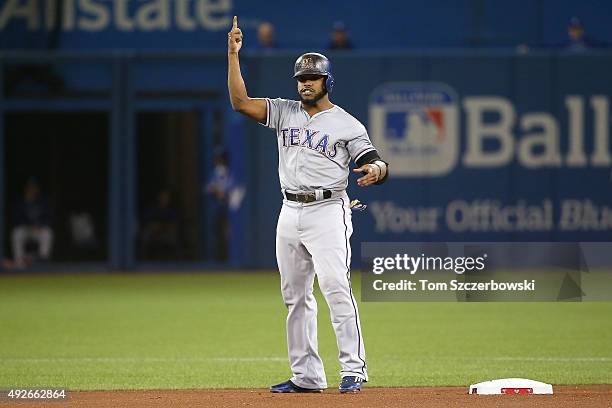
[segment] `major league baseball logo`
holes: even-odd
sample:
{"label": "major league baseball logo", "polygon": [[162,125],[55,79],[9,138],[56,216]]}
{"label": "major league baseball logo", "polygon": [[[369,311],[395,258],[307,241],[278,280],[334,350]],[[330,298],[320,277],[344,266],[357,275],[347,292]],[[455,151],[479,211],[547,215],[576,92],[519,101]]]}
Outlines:
{"label": "major league baseball logo", "polygon": [[459,132],[459,108],[456,93],[451,87],[441,83],[405,83],[386,83],[375,88],[370,97],[369,106],[369,134],[380,155],[388,160],[395,176],[405,177],[426,176],[424,177],[442,176],[450,172],[455,166],[458,160]]}

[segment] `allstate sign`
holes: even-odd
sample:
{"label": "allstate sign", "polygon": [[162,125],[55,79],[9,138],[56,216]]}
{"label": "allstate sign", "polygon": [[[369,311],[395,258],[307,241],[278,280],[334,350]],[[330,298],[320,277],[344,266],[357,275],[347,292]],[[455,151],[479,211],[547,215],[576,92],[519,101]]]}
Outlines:
{"label": "allstate sign", "polygon": [[100,32],[106,30],[115,30],[121,32],[135,32],[168,31],[175,30],[183,32],[190,32],[200,29],[212,31],[226,30],[231,24],[232,0],[95,0],[5,0],[0,5],[0,32],[12,24],[24,24],[27,31],[35,31],[46,32],[57,29],[67,32]]}
{"label": "allstate sign", "polygon": [[459,152],[459,104],[455,91],[447,85],[439,83],[387,83],[376,88],[370,97],[369,114],[370,137],[383,157],[391,163],[395,176],[440,176],[448,173],[455,167]]}

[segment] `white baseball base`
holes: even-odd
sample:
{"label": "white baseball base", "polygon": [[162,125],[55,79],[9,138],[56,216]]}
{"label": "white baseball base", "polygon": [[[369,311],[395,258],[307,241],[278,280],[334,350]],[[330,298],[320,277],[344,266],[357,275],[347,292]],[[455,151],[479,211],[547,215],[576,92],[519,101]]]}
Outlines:
{"label": "white baseball base", "polygon": [[505,379],[499,379],[470,385],[469,390],[469,394],[488,395],[513,394],[553,394],[553,389],[551,384],[541,382],[527,379],[517,378],[507,378]]}

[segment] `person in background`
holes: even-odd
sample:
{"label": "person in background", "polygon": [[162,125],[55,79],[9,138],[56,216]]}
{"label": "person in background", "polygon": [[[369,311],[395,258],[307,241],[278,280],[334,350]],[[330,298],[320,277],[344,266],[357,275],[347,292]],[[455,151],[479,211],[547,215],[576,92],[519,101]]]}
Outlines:
{"label": "person in background", "polygon": [[333,24],[331,35],[331,41],[329,45],[329,50],[348,50],[353,49],[353,45],[350,39],[347,27],[342,21],[338,21]]}
{"label": "person in background", "polygon": [[229,168],[229,157],[224,147],[219,146],[215,149],[213,162],[214,166],[212,175],[208,182],[206,189],[207,193],[213,198],[212,212],[214,216],[214,230],[216,238],[215,257],[217,261],[227,261],[229,253],[228,250],[230,231],[229,215],[231,194],[234,187],[234,181]]}
{"label": "person in background", "polygon": [[607,46],[604,42],[598,41],[587,36],[583,25],[579,18],[573,16],[568,26],[567,31],[568,37],[565,43],[562,44],[562,48],[568,51],[580,52],[595,48],[603,48]]}
{"label": "person in background", "polygon": [[268,51],[273,50],[277,48],[275,38],[275,28],[273,24],[269,22],[262,22],[257,29],[257,44],[255,49],[261,51]]}
{"label": "person in background", "polygon": [[[21,268],[30,265],[36,258],[47,261],[50,258],[53,245],[53,241],[54,235],[51,226],[51,211],[47,201],[41,192],[40,187],[36,179],[32,178],[27,181],[24,188],[23,197],[16,202],[14,210],[14,227],[11,235],[12,249],[14,258],[15,266]],[[37,250],[36,257],[29,255],[27,249],[30,244],[37,244]]]}
{"label": "person in background", "polygon": [[542,49],[560,49],[568,52],[579,53],[598,48],[605,48],[610,46],[605,42],[596,40],[587,36],[583,25],[581,21],[578,17],[572,17],[567,27],[567,36],[562,42],[545,44],[535,44],[531,45],[524,43],[519,44],[516,49],[519,54],[527,54],[533,50]]}
{"label": "person in background", "polygon": [[170,260],[179,258],[179,218],[177,210],[172,205],[170,190],[164,189],[158,192],[155,203],[144,211],[141,238],[141,253],[144,259],[151,259]]}

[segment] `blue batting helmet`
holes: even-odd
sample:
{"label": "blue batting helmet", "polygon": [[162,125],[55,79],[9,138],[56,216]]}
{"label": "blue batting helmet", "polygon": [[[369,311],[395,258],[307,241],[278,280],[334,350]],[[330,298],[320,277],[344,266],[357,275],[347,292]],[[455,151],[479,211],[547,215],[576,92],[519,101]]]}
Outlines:
{"label": "blue batting helmet", "polygon": [[303,75],[322,75],[326,77],[325,85],[328,93],[331,93],[334,83],[334,79],[331,70],[331,63],[327,57],[319,53],[310,52],[302,55],[296,60],[294,67],[294,73],[293,77],[296,78]]}

